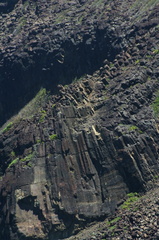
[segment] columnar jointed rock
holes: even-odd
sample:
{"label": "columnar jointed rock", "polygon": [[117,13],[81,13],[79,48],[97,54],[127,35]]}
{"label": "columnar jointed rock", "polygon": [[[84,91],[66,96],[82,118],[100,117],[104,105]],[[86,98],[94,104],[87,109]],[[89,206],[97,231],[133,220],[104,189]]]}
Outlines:
{"label": "columnar jointed rock", "polygon": [[[132,6],[133,1],[116,1],[112,3],[105,1],[99,2],[95,1],[88,7],[89,1],[48,2],[43,1],[18,3],[12,12],[5,15],[6,23],[1,19],[4,31],[8,31],[0,43],[3,48],[1,52],[1,106],[0,111],[7,114],[1,119],[2,123],[13,113],[12,108],[20,101],[15,111],[26,103],[40,87],[44,86],[52,91],[48,97],[42,92],[9,123],[2,127],[0,138],[0,171],[1,175],[0,184],[0,237],[7,240],[20,239],[64,239],[77,231],[87,223],[100,219],[112,214],[119,203],[128,192],[146,191],[153,187],[154,176],[158,176],[159,170],[158,142],[159,136],[157,115],[158,111],[157,92],[159,88],[158,79],[158,61],[159,51],[157,47],[159,43],[156,18],[158,14],[158,7],[153,5],[148,18],[145,11],[149,9],[146,0],[144,6],[139,2]],[[138,15],[140,19],[136,20],[136,12],[139,4],[142,10]],[[84,7],[87,8],[88,18],[84,15]],[[7,93],[11,97],[4,102]],[[9,18],[13,19],[13,23],[8,23]],[[71,20],[77,22],[72,27]],[[77,80],[68,85],[63,85],[70,83],[72,79]],[[42,20],[48,15],[45,24]],[[19,17],[15,16],[15,12],[19,12]],[[12,87],[7,89],[8,83]]]}

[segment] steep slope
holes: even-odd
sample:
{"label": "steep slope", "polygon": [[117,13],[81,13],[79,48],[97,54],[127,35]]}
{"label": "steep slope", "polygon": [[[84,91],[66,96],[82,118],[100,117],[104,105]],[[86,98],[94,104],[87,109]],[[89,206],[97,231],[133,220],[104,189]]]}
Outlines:
{"label": "steep slope", "polygon": [[[120,44],[113,45],[116,40],[116,29],[113,28],[110,23],[105,21],[109,16],[112,17],[110,12],[111,10],[110,3],[106,1],[82,1],[82,4],[78,1],[25,1],[24,4],[18,3],[14,10],[7,14],[3,14],[1,18],[1,62],[0,66],[1,78],[1,88],[3,89],[1,93],[1,123],[7,120],[10,115],[14,113],[31,99],[41,86],[51,89],[55,91],[58,82],[65,84],[72,81],[75,77],[79,77],[86,73],[91,73],[100,66],[103,59],[108,58],[113,60],[115,55],[119,52]],[[114,10],[114,15],[116,13],[118,5]]]}
{"label": "steep slope", "polygon": [[[158,98],[159,58],[159,43],[158,24],[159,8],[158,1],[106,1],[31,1],[19,2],[13,7],[6,8],[7,3],[0,9],[3,13],[1,17],[1,41],[0,70],[1,76],[0,85],[1,89],[0,102],[1,124],[6,123],[1,127],[0,144],[0,171],[1,175],[0,184],[0,238],[8,240],[27,239],[65,239],[80,230],[87,224],[93,221],[97,221],[113,214],[117,206],[128,192],[145,192],[152,188],[159,172],[158,138],[159,140],[158,124],[159,102]],[[13,118],[6,122],[11,117]]]}
{"label": "steep slope", "polygon": [[94,239],[99,240],[110,239],[108,240],[133,239],[151,239],[155,240],[159,239],[159,233],[158,229],[159,219],[159,200],[158,183],[155,179],[156,185],[154,189],[148,192],[144,195],[139,197],[137,193],[129,193],[125,202],[119,207],[114,216],[109,217],[103,221],[99,221],[98,223],[91,225],[85,229],[74,236],[66,239],[73,240],[90,240]]}

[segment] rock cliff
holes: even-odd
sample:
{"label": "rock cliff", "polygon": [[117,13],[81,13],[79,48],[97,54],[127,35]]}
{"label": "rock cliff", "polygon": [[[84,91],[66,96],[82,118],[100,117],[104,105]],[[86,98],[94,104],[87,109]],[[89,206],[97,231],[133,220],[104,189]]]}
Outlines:
{"label": "rock cliff", "polygon": [[158,144],[159,136],[158,122],[159,106],[159,20],[159,1],[137,1],[71,0],[41,0],[29,1],[2,1],[0,5],[0,37],[0,121],[1,125],[0,148],[0,239],[11,240],[22,240],[46,239],[53,240],[64,239],[74,234],[91,222],[101,220],[113,213],[128,192],[145,192],[154,187],[154,180],[159,174],[159,148]]}

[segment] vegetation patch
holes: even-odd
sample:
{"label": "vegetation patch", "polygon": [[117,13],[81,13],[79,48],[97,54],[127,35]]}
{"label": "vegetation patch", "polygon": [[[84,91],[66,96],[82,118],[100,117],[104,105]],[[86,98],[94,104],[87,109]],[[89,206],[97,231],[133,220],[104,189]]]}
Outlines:
{"label": "vegetation patch", "polygon": [[155,49],[153,52],[153,54],[156,54],[154,55],[159,54],[159,49]]}
{"label": "vegetation patch", "polygon": [[141,134],[142,133],[143,133],[137,126],[133,125],[131,126],[129,126],[128,130],[131,131],[136,131]]}
{"label": "vegetation patch", "polygon": [[130,209],[132,207],[133,203],[135,203],[139,198],[139,194],[135,192],[133,193],[131,193],[127,194],[128,199],[127,197],[127,199],[121,206],[122,209]]}
{"label": "vegetation patch", "polygon": [[115,67],[114,66],[113,62],[112,64],[111,62],[109,66],[111,67],[109,68],[111,68]]}
{"label": "vegetation patch", "polygon": [[46,102],[48,99],[48,94],[45,88],[41,88],[34,98],[23,108],[17,116],[17,118],[20,117],[18,118],[28,119],[26,118],[31,118],[36,114],[38,113],[39,109],[39,108],[43,107]]}
{"label": "vegetation patch", "polygon": [[156,175],[152,178],[155,180],[157,180],[159,177],[159,175]]}
{"label": "vegetation patch", "polygon": [[37,139],[36,142],[38,144],[43,143],[45,142],[40,139]]}
{"label": "vegetation patch", "polygon": [[49,136],[50,141],[51,140],[54,140],[58,138],[57,135],[58,134],[53,134]]}
{"label": "vegetation patch", "polygon": [[117,217],[115,218],[109,222],[109,224],[113,224],[117,222],[121,219],[121,217]]}
{"label": "vegetation patch", "polygon": [[122,135],[126,134],[130,132],[136,132],[140,134],[144,133],[143,132],[143,131],[139,129],[140,128],[134,125],[119,124],[120,128],[120,131]]}
{"label": "vegetation patch", "polygon": [[4,133],[10,130],[13,126],[13,122],[9,122],[5,128],[3,130],[2,128],[2,133]]}
{"label": "vegetation patch", "polygon": [[135,61],[135,64],[137,64],[141,61],[139,59]]}
{"label": "vegetation patch", "polygon": [[25,157],[19,160],[22,162],[24,162],[32,160],[34,154],[32,153],[30,154]]}
{"label": "vegetation patch", "polygon": [[146,55],[146,58],[153,58],[153,55]]}
{"label": "vegetation patch", "polygon": [[34,153],[31,153],[29,154],[25,157],[21,159],[20,158],[20,162],[24,163],[26,164],[22,166],[25,167],[32,167],[32,164],[29,162],[33,159]]}
{"label": "vegetation patch", "polygon": [[18,163],[19,159],[20,158],[17,158],[13,160],[8,166],[8,168],[9,168]]}
{"label": "vegetation patch", "polygon": [[134,125],[133,125],[129,127],[129,131],[138,130],[138,127]]}
{"label": "vegetation patch", "polygon": [[41,110],[40,115],[41,113],[39,120],[39,122],[44,122],[46,115],[47,115],[45,110]]}
{"label": "vegetation patch", "polygon": [[117,224],[116,224],[121,218],[122,217],[117,217],[111,220],[106,222],[107,228],[111,235],[112,236],[114,236],[115,232],[113,231],[117,228]]}
{"label": "vegetation patch", "polygon": [[55,108],[56,104],[52,104],[52,108]]}
{"label": "vegetation patch", "polygon": [[78,17],[76,23],[77,24],[81,24],[84,18],[86,17],[85,12],[81,12],[83,13],[79,16]]}
{"label": "vegetation patch", "polygon": [[15,156],[16,156],[14,152],[12,151],[10,155],[13,159],[14,156],[14,158],[8,166],[8,168],[9,168],[18,163],[19,162],[27,162],[27,166],[31,166],[31,163],[28,162],[31,161],[33,159],[34,153],[31,153],[24,157],[25,158],[20,159],[17,157],[16,159]]}

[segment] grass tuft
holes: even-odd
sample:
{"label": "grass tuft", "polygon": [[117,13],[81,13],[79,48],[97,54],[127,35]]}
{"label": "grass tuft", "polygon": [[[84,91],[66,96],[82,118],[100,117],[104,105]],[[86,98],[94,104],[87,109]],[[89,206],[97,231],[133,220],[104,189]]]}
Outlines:
{"label": "grass tuft", "polygon": [[58,134],[53,134],[49,136],[50,141],[51,140],[54,140],[58,138],[57,135]]}
{"label": "grass tuft", "polygon": [[135,192],[133,193],[131,193],[127,194],[128,199],[121,205],[122,210],[123,209],[130,209],[133,203],[137,201],[139,198],[139,194]]}
{"label": "grass tuft", "polygon": [[19,159],[20,158],[17,158],[13,160],[8,166],[8,168],[9,168],[18,163]]}

